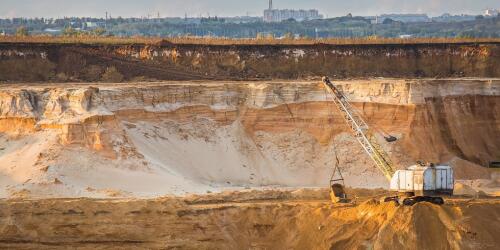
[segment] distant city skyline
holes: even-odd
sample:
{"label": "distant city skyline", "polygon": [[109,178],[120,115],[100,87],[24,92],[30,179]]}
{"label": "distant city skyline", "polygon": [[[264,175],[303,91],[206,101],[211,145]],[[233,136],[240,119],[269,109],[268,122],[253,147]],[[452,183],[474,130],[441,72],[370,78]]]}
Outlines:
{"label": "distant city skyline", "polygon": [[[104,17],[106,10],[113,17],[142,17],[147,16],[156,17],[159,13],[161,17],[182,17],[186,14],[191,17],[204,16],[263,16],[263,10],[268,8],[268,0],[143,0],[139,1],[134,0],[22,0],[0,0],[0,18],[25,17],[52,17],[56,18],[66,16],[89,17]],[[342,16],[348,13],[358,16],[363,16],[393,13],[424,13],[435,17],[444,13],[459,14],[481,14],[486,8],[500,9],[500,1],[496,0],[353,0],[349,1],[341,0],[274,0],[273,7],[279,9],[317,9],[327,17]]]}

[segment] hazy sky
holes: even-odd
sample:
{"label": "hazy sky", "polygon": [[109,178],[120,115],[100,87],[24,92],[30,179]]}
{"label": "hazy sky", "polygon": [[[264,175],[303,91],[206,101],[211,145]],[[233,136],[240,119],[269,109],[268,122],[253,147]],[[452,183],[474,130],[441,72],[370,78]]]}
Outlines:
{"label": "hazy sky", "polygon": [[[121,16],[125,17],[132,16],[137,17],[160,13],[162,17],[182,16],[186,13],[190,16],[206,15],[231,16],[244,15],[248,14],[253,16],[262,15],[262,10],[268,7],[268,0],[0,0],[0,17],[4,18],[17,17],[48,17],[81,16],[103,17],[106,11],[110,12],[113,17]],[[348,13],[355,15],[372,15],[384,13],[427,13],[433,16],[445,13],[462,13],[475,14],[480,13],[487,8],[500,8],[500,0],[274,0],[274,7],[279,8],[302,8],[306,9],[313,8],[319,9],[321,13],[331,17],[344,15]]]}

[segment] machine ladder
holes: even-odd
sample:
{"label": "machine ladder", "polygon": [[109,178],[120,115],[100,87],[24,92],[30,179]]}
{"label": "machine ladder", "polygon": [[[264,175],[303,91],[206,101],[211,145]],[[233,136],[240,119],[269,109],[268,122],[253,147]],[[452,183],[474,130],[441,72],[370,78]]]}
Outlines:
{"label": "machine ladder", "polygon": [[367,124],[351,105],[341,90],[332,84],[330,80],[326,77],[323,77],[323,82],[328,92],[332,94],[334,103],[342,113],[344,118],[354,133],[355,137],[379,169],[389,181],[390,181],[395,172],[391,161],[386,152],[382,148]]}

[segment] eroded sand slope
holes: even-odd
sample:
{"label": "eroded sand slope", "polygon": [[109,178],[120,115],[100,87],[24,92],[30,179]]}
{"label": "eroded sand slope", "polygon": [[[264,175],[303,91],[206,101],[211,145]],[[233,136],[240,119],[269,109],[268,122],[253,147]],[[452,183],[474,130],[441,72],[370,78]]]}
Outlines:
{"label": "eroded sand slope", "polygon": [[[85,84],[24,86],[20,84],[1,86],[0,96],[0,197],[151,197],[168,194],[198,193],[252,187],[326,187],[337,155],[348,186],[370,188],[387,187],[387,182],[358,145],[319,82],[171,82],[166,83],[103,84],[93,87]],[[339,81],[346,93],[373,127],[399,137],[398,143],[382,145],[400,167],[405,167],[420,159],[453,164],[457,179],[484,179],[484,188],[491,193],[497,192],[499,183],[491,180],[491,173],[480,165],[486,166],[489,162],[500,159],[500,104],[500,80],[382,80]]]}

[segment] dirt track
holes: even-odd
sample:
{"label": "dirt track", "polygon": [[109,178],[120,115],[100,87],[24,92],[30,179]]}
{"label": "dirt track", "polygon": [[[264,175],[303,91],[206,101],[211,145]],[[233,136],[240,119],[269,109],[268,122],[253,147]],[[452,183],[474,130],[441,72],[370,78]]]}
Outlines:
{"label": "dirt track", "polygon": [[165,198],[149,200],[112,200],[72,199],[26,201],[0,201],[0,248],[35,249],[73,248],[80,249],[121,249],[125,248],[146,249],[401,249],[493,249],[500,243],[496,234],[500,229],[500,199],[467,200],[463,199],[448,199],[447,204],[441,207],[423,202],[413,207],[397,207],[392,204],[381,204],[365,197],[360,199],[357,204],[332,205],[326,199],[317,199],[325,196],[325,192],[300,190],[291,193],[275,191],[227,193],[222,195],[198,196],[183,198]]}

